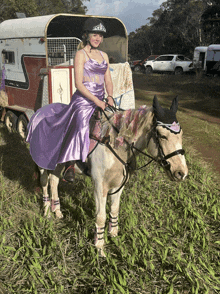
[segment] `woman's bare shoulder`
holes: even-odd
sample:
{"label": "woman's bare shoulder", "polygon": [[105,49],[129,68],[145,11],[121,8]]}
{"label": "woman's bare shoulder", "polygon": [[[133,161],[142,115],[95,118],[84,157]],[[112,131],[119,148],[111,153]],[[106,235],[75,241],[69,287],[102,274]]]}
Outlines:
{"label": "woman's bare shoulder", "polygon": [[80,49],[82,50],[78,50],[76,53],[76,56],[80,56],[80,57],[84,56],[85,53],[83,49]]}
{"label": "woman's bare shoulder", "polygon": [[82,49],[78,51],[77,51],[75,56],[75,60],[82,61],[84,61],[85,63],[86,58],[85,57],[85,53],[83,49]]}
{"label": "woman's bare shoulder", "polygon": [[107,62],[109,59],[107,53],[106,53],[102,51],[101,51],[103,55],[103,57]]}

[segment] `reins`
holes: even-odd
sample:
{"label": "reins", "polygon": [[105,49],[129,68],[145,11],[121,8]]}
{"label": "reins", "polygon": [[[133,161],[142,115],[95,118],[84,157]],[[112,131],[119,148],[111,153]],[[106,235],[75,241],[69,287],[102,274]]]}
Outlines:
{"label": "reins", "polygon": [[[98,143],[106,144],[105,145],[125,167],[125,176],[123,181],[120,187],[115,191],[111,193],[108,193],[108,195],[112,195],[115,194],[120,191],[125,184],[128,178],[129,174],[129,172],[133,171],[139,170],[145,167],[151,163],[152,161],[156,161],[155,159],[146,153],[145,153],[134,146],[134,143],[131,144],[124,139],[124,142],[129,146],[133,156],[135,160],[135,167],[136,165],[136,157],[134,151],[134,149],[140,153],[152,159],[146,164],[138,168],[133,169],[132,167],[131,169],[130,163],[123,160],[121,158],[115,151],[112,147],[109,142],[110,141],[110,137],[104,137],[104,140],[102,140]],[[118,109],[115,107],[108,104],[109,103],[105,101],[109,109],[114,113],[117,111],[125,111],[122,109]],[[109,123],[110,123],[109,117],[106,115],[105,110],[104,112],[101,108],[101,114],[102,112]],[[115,126],[111,124],[111,125],[116,132],[119,133],[119,131]]]}
{"label": "reins", "polygon": [[[97,141],[101,144],[104,144],[125,167],[125,176],[123,181],[120,187],[115,191],[111,193],[108,193],[108,195],[112,195],[115,194],[120,191],[125,184],[131,171],[136,171],[142,169],[147,166],[154,161],[167,170],[171,169],[170,168],[170,163],[166,160],[176,155],[184,155],[185,151],[182,149],[177,150],[165,156],[165,155],[157,137],[157,130],[156,132],[156,137],[158,144],[158,150],[160,159],[153,158],[153,157],[134,146],[134,142],[130,144],[127,140],[124,139],[124,141],[130,149],[132,153],[132,155],[135,161],[135,168],[132,168],[130,162],[125,162],[115,151],[110,144],[110,136],[106,137],[105,137],[101,140],[94,138],[93,139]],[[148,162],[144,165],[138,168],[136,168],[137,164],[136,163],[136,156],[134,150],[135,150],[141,154],[150,158],[150,161]],[[105,111],[101,109],[101,113],[103,113],[105,117],[110,124],[113,129],[118,133],[119,133],[119,131],[116,126],[115,126],[111,123],[109,118],[105,112]],[[114,113],[117,111],[125,111],[122,109],[118,109],[114,106],[109,105],[107,101],[103,100],[106,102],[108,108]],[[154,126],[156,130],[157,122]]]}
{"label": "reins", "polygon": [[[157,160],[148,154],[142,151],[134,146],[134,143],[131,144],[124,139],[124,141],[130,148],[135,159],[135,163],[136,161],[136,157],[134,151],[135,150],[144,155],[150,158],[151,160],[146,164],[140,167],[135,169],[135,171],[143,168],[150,164],[153,161],[157,161]],[[101,110],[104,115],[113,128],[118,134],[119,132],[119,131],[114,125],[110,123],[109,117],[106,115],[105,111]],[[116,107],[112,106],[110,106],[106,101],[106,103],[110,109],[113,113],[117,111],[125,111],[122,109],[117,109]],[[112,150],[115,152],[112,152],[122,163],[122,159],[121,159],[110,145],[109,142],[106,143],[108,144],[107,147],[112,151]],[[126,163],[123,165],[127,164],[129,163]],[[109,147],[110,146],[110,149]]]}

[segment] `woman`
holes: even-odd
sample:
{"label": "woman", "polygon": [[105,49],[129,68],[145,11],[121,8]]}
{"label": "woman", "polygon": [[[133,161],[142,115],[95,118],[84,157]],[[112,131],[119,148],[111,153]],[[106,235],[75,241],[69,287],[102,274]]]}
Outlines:
{"label": "woman", "polygon": [[89,18],[85,23],[83,36],[82,49],[76,52],[74,67],[75,85],[77,89],[73,95],[69,105],[58,103],[50,104],[43,107],[34,114],[29,122],[27,140],[30,144],[30,152],[33,159],[39,167],[51,170],[54,170],[58,163],[66,163],[66,168],[63,176],[66,181],[74,181],[74,162],[77,160],[85,161],[88,154],[90,141],[89,138],[89,121],[94,111],[98,107],[104,110],[107,104],[103,102],[104,94],[104,84],[108,95],[107,99],[110,105],[114,104],[112,96],[113,92],[113,87],[109,67],[109,62],[107,54],[98,50],[98,48],[102,41],[106,30],[102,21],[96,18]]}

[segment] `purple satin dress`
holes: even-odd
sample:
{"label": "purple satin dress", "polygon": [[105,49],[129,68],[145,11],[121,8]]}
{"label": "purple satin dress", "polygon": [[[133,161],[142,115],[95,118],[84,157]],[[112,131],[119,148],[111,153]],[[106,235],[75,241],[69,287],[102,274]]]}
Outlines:
{"label": "purple satin dress", "polygon": [[[85,161],[88,154],[90,141],[89,136],[89,122],[91,117],[97,106],[90,100],[85,97],[77,90],[73,95],[70,104],[68,105],[60,103],[52,103],[41,108],[32,116],[28,125],[28,131],[27,140],[30,144],[30,153],[33,159],[38,166],[45,169],[54,170],[57,164],[73,160],[80,160]],[[92,59],[87,60],[84,65],[84,74],[83,83],[87,89],[99,99],[102,100],[104,97],[104,75],[107,69],[107,63],[104,59],[100,64],[96,61]]]}

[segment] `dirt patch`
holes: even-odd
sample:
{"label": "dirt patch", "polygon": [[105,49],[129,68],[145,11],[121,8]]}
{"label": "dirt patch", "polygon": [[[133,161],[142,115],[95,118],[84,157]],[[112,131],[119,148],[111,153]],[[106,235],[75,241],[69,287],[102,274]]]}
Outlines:
{"label": "dirt patch", "polygon": [[189,139],[190,143],[198,152],[201,156],[220,177],[220,94],[220,78],[214,78],[203,76],[198,77],[186,75],[181,76],[165,75],[154,75],[147,76],[143,74],[138,74],[133,74],[133,79],[135,91],[135,97],[137,106],[143,104],[143,103],[149,105],[152,101],[154,95],[157,95],[162,105],[169,106],[172,99],[177,95],[179,96],[179,109],[181,112],[181,119],[180,120],[184,130],[184,135]]}

